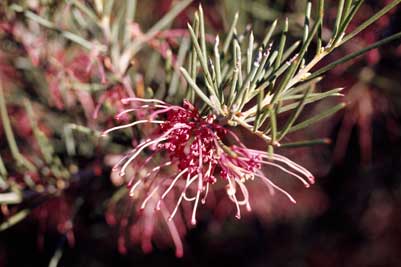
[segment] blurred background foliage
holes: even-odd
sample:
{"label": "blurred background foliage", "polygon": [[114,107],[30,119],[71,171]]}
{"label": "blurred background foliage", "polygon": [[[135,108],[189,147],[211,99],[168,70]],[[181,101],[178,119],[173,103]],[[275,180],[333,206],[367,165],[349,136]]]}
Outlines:
{"label": "blurred background foliage", "polygon": [[[240,221],[206,214],[197,227],[189,230],[185,239],[186,253],[183,259],[177,259],[169,246],[157,246],[151,254],[144,254],[137,245],[130,246],[124,255],[118,247],[118,229],[108,226],[104,214],[111,197],[118,191],[118,181],[109,181],[110,168],[103,163],[99,151],[113,155],[129,144],[130,140],[114,140],[107,146],[97,138],[99,129],[113,125],[112,115],[118,109],[117,100],[128,93],[117,86],[132,84],[137,95],[148,96],[166,96],[175,71],[173,66],[182,41],[173,34],[181,35],[200,2],[203,6],[208,30],[212,33],[226,32],[236,12],[240,13],[238,28],[245,32],[252,23],[256,41],[263,39],[266,29],[278,17],[279,25],[274,35],[278,36],[285,17],[291,21],[289,39],[302,38],[304,18],[305,1],[253,0],[195,1],[173,20],[167,22],[163,28],[183,30],[175,32],[166,31],[166,36],[137,44],[136,53],[129,68],[122,58],[123,51],[133,43],[121,30],[106,29],[85,19],[71,5],[67,9],[64,1],[40,0],[5,0],[0,3],[0,69],[8,113],[19,151],[14,151],[19,162],[15,163],[12,155],[1,153],[8,172],[15,176],[15,184],[1,185],[12,193],[10,201],[21,202],[18,208],[2,206],[2,215],[17,214],[16,221],[28,217],[0,234],[0,266],[61,266],[150,266],[164,264],[179,266],[229,265],[234,266],[401,266],[401,147],[401,44],[396,41],[336,68],[327,75],[319,86],[330,88],[344,87],[346,108],[324,125],[320,124],[302,133],[303,137],[329,136],[332,141],[330,145],[296,149],[292,154],[318,175],[317,184],[307,191],[296,189],[297,206],[290,205],[274,197],[253,215]],[[325,60],[330,62],[401,30],[401,10],[399,6]],[[139,0],[133,30],[140,37],[178,3],[171,0]],[[366,0],[351,29],[391,1],[373,1]],[[58,25],[55,31],[38,26],[21,10],[29,10]],[[106,69],[108,84],[102,83],[102,70],[94,66],[89,77],[85,77],[83,66],[92,60],[99,60]],[[327,0],[325,25],[332,25],[335,20],[337,1]],[[88,95],[93,95],[102,105],[103,113],[95,120],[90,116],[96,107]],[[0,131],[1,151],[6,150],[10,142],[3,122]],[[325,101],[306,112],[311,114],[323,110],[332,103]],[[106,58],[97,58],[97,50],[110,50],[109,65]],[[87,39],[98,39],[100,43],[87,43],[73,35],[78,32]],[[114,8],[117,13],[125,8],[123,1],[116,1]],[[26,163],[23,158],[41,151],[31,160],[35,166]],[[107,97],[103,97],[102,87],[114,88]],[[76,43],[90,46],[90,55]],[[330,36],[330,29],[324,28],[323,38]],[[118,39],[118,47],[113,46],[110,38]],[[37,183],[35,174],[47,178]],[[24,181],[30,191],[20,187],[20,181]],[[116,66],[115,61],[122,64],[117,70],[107,66]],[[72,33],[66,37],[59,29]],[[84,84],[85,90],[73,89]],[[20,174],[27,169],[32,175]],[[91,125],[87,129],[78,125]],[[54,94],[58,89],[63,95]]]}

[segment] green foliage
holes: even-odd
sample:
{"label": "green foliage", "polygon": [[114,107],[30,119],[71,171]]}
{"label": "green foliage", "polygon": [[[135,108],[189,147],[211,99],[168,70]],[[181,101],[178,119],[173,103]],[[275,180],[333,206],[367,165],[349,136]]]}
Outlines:
{"label": "green foliage", "polygon": [[[222,47],[217,36],[213,51],[207,51],[201,44],[205,44],[203,29],[203,10],[199,8],[192,26],[188,25],[192,43],[191,55],[197,55],[192,61],[188,70],[181,68],[182,72],[191,89],[207,107],[204,112],[213,113],[224,118],[229,125],[235,126],[240,125],[262,138],[271,146],[280,146],[280,142],[287,134],[307,127],[333,114],[345,106],[344,102],[329,109],[316,116],[304,119],[300,116],[306,105],[331,97],[340,96],[340,89],[334,89],[322,93],[316,92],[316,84],[322,79],[322,75],[333,68],[382,45],[401,37],[401,33],[397,33],[378,42],[324,66],[316,68],[317,64],[339,47],[384,15],[401,2],[400,0],[393,1],[350,33],[346,33],[348,26],[364,1],[339,1],[337,18],[331,38],[326,44],[322,38],[322,33],[324,10],[324,1],[319,1],[316,10],[316,17],[312,18],[312,1],[307,1],[302,39],[291,44],[286,43],[289,27],[288,18],[284,23],[278,40],[272,40],[272,34],[277,26],[277,21],[273,22],[264,39],[261,43],[255,42],[253,33],[249,30],[239,35],[237,29],[238,15],[235,16]],[[197,33],[194,29],[198,28],[200,23],[201,34]],[[317,47],[316,51],[312,51],[312,43]],[[198,70],[197,75],[194,74],[194,69]],[[204,88],[198,84],[205,84]]]}

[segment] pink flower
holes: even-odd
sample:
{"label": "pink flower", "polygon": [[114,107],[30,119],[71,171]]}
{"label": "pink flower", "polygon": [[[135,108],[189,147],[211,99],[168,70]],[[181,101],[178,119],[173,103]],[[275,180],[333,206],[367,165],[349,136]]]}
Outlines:
{"label": "pink flower", "polygon": [[[149,160],[140,156],[126,170],[127,176],[134,176],[139,180],[143,181],[142,186],[133,186],[129,183],[130,191],[126,194],[121,194],[123,187],[112,197],[106,215],[106,219],[109,224],[115,226],[118,230],[118,248],[121,254],[125,254],[130,243],[140,245],[145,253],[152,252],[152,240],[159,246],[174,244],[177,257],[182,257],[184,252],[182,238],[186,234],[187,228],[183,219],[182,211],[178,211],[177,215],[174,220],[169,220],[171,214],[169,209],[175,206],[175,202],[174,198],[167,199],[159,204],[159,210],[161,211],[156,213],[155,209],[161,196],[158,193],[148,194],[154,191],[156,185],[152,179],[144,180],[151,173],[155,173],[154,167],[150,165]],[[171,178],[164,173],[159,172],[158,177],[166,181]],[[118,172],[113,172],[111,177],[118,176]],[[140,206],[146,198],[146,206]],[[118,179],[114,178],[113,181],[121,182]],[[125,176],[119,178],[124,180]],[[169,234],[165,234],[166,229]]]}
{"label": "pink flower", "polygon": [[[145,167],[156,157],[165,158],[164,162],[160,163],[145,175],[141,177],[133,176],[128,185],[132,195],[141,187],[150,183],[154,185],[140,204],[143,210],[157,196],[156,210],[160,210],[165,200],[172,193],[173,189],[180,192],[174,209],[171,211],[170,220],[174,217],[180,206],[184,202],[192,202],[191,223],[196,225],[196,213],[199,205],[206,203],[208,194],[211,188],[223,183],[228,197],[235,204],[237,218],[241,218],[241,206],[245,206],[246,210],[251,211],[247,183],[258,180],[267,186],[271,195],[276,190],[284,194],[295,204],[295,200],[289,193],[271,181],[262,171],[262,165],[268,165],[276,167],[298,179],[307,187],[315,181],[313,175],[306,169],[283,156],[246,148],[232,131],[217,121],[214,115],[201,116],[198,110],[188,101],[184,101],[183,106],[171,105],[156,99],[127,98],[121,100],[125,104],[131,103],[135,107],[120,112],[116,117],[117,119],[131,112],[136,113],[138,120],[130,123],[112,128],[104,132],[104,135],[117,130],[145,124],[152,124],[156,126],[155,134],[140,143],[117,163],[113,169],[118,170],[120,176],[125,176],[127,168],[136,162],[141,154],[150,153],[147,159],[142,163]],[[175,170],[167,179],[165,175],[159,175],[160,171],[166,167]]]}

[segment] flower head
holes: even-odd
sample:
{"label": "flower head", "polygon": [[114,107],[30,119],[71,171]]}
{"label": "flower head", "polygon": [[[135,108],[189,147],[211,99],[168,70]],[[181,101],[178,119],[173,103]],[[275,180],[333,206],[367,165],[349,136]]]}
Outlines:
{"label": "flower head", "polygon": [[[235,133],[217,121],[214,115],[201,116],[200,112],[188,101],[184,101],[183,106],[171,105],[157,99],[126,98],[121,101],[126,104],[131,103],[133,107],[117,114],[116,119],[128,113],[135,112],[138,120],[130,123],[112,128],[104,132],[104,135],[116,130],[144,124],[156,124],[155,134],[143,141],[132,150],[115,165],[114,170],[119,170],[119,175],[124,176],[128,167],[139,159],[141,154],[150,153],[147,159],[143,161],[143,166],[148,165],[157,156],[165,158],[163,162],[154,167],[145,175],[141,177],[133,176],[129,183],[130,191],[132,196],[138,188],[147,184],[152,184],[151,189],[140,205],[143,210],[155,196],[159,196],[155,208],[159,211],[162,204],[172,191],[179,191],[176,205],[168,219],[172,220],[180,206],[184,201],[193,203],[191,218],[191,223],[196,225],[196,214],[198,206],[206,203],[210,187],[219,188],[219,184],[225,184],[225,191],[229,198],[236,206],[236,217],[241,218],[241,206],[245,206],[247,210],[251,211],[251,204],[249,200],[249,194],[246,184],[257,179],[266,185],[272,194],[276,189],[286,195],[291,201],[296,203],[290,194],[267,178],[262,169],[263,164],[276,167],[300,180],[307,187],[314,182],[313,175],[303,167],[283,156],[247,148],[240,140]],[[159,175],[160,170],[168,166],[175,171],[166,179],[165,175]]]}
{"label": "flower head", "polygon": [[[152,242],[154,240],[158,247],[170,244],[174,245],[177,257],[183,256],[183,245],[182,238],[186,233],[187,229],[184,219],[184,211],[178,210],[174,220],[169,220],[170,216],[170,209],[175,207],[176,197],[171,197],[159,203],[160,193],[158,190],[154,191],[158,185],[154,183],[154,179],[144,179],[148,176],[157,174],[159,179],[163,179],[165,183],[169,183],[168,179],[173,179],[168,174],[169,169],[166,164],[162,170],[157,165],[150,163],[150,157],[141,155],[126,169],[126,175],[123,177],[119,176],[118,170],[112,172],[112,180],[115,185],[121,185],[125,180],[128,184],[128,188],[120,188],[110,200],[106,216],[107,222],[118,229],[118,248],[121,253],[126,253],[127,249],[130,244],[139,244],[145,253],[150,253],[153,249]],[[120,157],[112,156],[107,159],[107,164],[114,164]],[[155,211],[156,205],[159,205],[159,212]],[[135,179],[129,179],[129,177],[135,177]],[[172,193],[176,192],[172,189]],[[146,205],[142,205],[145,201]]]}

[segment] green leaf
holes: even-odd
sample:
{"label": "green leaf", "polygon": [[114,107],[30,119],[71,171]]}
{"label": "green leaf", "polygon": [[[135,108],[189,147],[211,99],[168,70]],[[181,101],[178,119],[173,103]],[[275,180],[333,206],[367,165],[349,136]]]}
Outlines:
{"label": "green leaf", "polygon": [[136,12],[137,0],[126,0],[125,20],[125,24],[124,30],[125,28],[124,35],[124,44],[126,47],[129,43],[131,39],[131,28],[130,26],[131,24],[134,20],[135,14]]}
{"label": "green leaf", "polygon": [[21,203],[22,202],[22,198],[20,194],[16,192],[10,192],[6,193],[0,193],[0,204],[12,204],[12,205]]}
{"label": "green leaf", "polygon": [[282,59],[286,42],[288,31],[288,18],[286,18],[283,28],[280,40],[278,51],[278,55],[274,65],[274,69],[278,69],[282,61]]}
{"label": "green leaf", "polygon": [[199,16],[200,34],[200,41],[203,57],[204,55],[204,59],[207,63],[207,54],[206,45],[205,28],[204,15],[203,10],[201,5],[199,5]]}
{"label": "green leaf", "polygon": [[207,61],[205,61],[205,57],[198,42],[196,35],[194,31],[190,25],[188,23],[188,27],[193,45],[194,45],[195,51],[197,53],[197,57],[199,58],[203,72],[206,78],[206,84],[210,94],[215,96],[217,99],[217,92],[216,88],[213,87],[213,80],[208,67]]}
{"label": "green leaf", "polygon": [[[7,177],[7,170],[2,159],[1,154],[0,156],[0,177],[1,175],[0,179],[3,179],[3,177]],[[2,182],[5,183],[5,181]]]}
{"label": "green leaf", "polygon": [[[60,32],[64,38],[65,38],[82,46],[87,49],[91,50],[95,48],[94,44],[78,35],[71,32],[58,29],[56,27],[53,23],[41,17],[30,11],[24,11],[25,16],[30,19],[47,28]],[[103,46],[99,45],[97,47],[100,51],[104,51],[107,49]]]}
{"label": "green leaf", "polygon": [[7,219],[6,221],[0,224],[0,231],[3,231],[13,226],[18,223],[24,219],[30,214],[30,210],[26,209],[20,211],[8,218]]}
{"label": "green leaf", "polygon": [[189,48],[190,44],[189,38],[187,37],[182,39],[178,52],[178,54],[176,62],[176,67],[174,71],[174,73],[169,86],[168,92],[169,96],[173,96],[177,94],[179,81],[179,68],[183,66],[185,58]]}
{"label": "green leaf", "polygon": [[335,24],[333,31],[333,36],[336,37],[338,33],[341,21],[343,16],[344,4],[344,0],[340,0],[338,1],[337,14]]}
{"label": "green leaf", "polygon": [[362,4],[364,0],[359,0],[351,9],[348,13],[347,10],[344,11],[349,14],[346,15],[346,16],[340,25],[338,34],[335,38],[333,42],[333,49],[338,46],[338,42],[340,41],[348,26],[359,9]]}
{"label": "green leaf", "polygon": [[312,5],[312,1],[310,0],[308,0],[306,6],[305,11],[304,26],[303,39],[303,43],[305,43],[307,39],[309,34],[310,22],[311,13]]}
{"label": "green leaf", "polygon": [[247,73],[250,73],[252,65],[253,59],[254,41],[254,36],[252,30],[249,36],[248,46],[247,53],[246,62],[247,60],[247,70],[246,68]]}
{"label": "green leaf", "polygon": [[71,0],[70,2],[75,6],[91,20],[94,24],[98,24],[98,18],[94,11],[92,10],[83,3],[79,1],[75,0]]}
{"label": "green leaf", "polygon": [[369,51],[377,48],[388,43],[398,39],[401,38],[401,32],[392,35],[379,41],[360,50],[356,52],[350,54],[338,60],[333,62],[326,66],[313,73],[313,74],[309,76],[304,80],[310,80],[322,75],[323,74],[337,66],[353,59],[364,54]]}
{"label": "green leaf", "polygon": [[220,89],[220,87],[222,82],[221,65],[220,60],[219,43],[220,43],[219,36],[217,35],[215,40],[214,51],[214,59],[216,71],[217,80],[217,84]]}
{"label": "green leaf", "polygon": [[307,40],[302,46],[298,56],[295,60],[296,61],[292,62],[290,67],[287,73],[284,77],[278,88],[274,93],[271,103],[276,103],[276,102],[281,94],[286,88],[289,83],[296,72],[301,63],[304,56],[310,44],[318,29],[319,25],[322,22],[318,19],[315,24]]}
{"label": "green leaf", "polygon": [[276,18],[272,24],[269,29],[269,30],[264,38],[262,43],[265,48],[267,45],[270,41],[273,33],[277,25],[278,20]]}
{"label": "green leaf", "polygon": [[343,38],[341,44],[343,44],[348,41],[354,37],[362,31],[378,20],[401,2],[401,0],[394,0],[394,1],[386,6],[378,12],[365,21],[354,30]]}
{"label": "green leaf", "polygon": [[185,69],[181,67],[180,69],[184,77],[188,83],[195,91],[202,100],[208,105],[215,110],[218,111],[211,101],[209,99],[203,92],[196,84],[192,79],[188,73]]}
{"label": "green leaf", "polygon": [[277,122],[276,113],[272,106],[269,106],[268,109],[268,111],[270,119],[270,124],[271,138],[272,144],[275,144],[277,140],[277,133],[278,135],[277,128]]}
{"label": "green leaf", "polygon": [[322,36],[323,32],[324,14],[324,0],[319,0],[318,5],[318,11],[319,17],[321,21],[321,22],[319,25],[319,27],[317,37],[318,38],[317,43],[316,54],[318,54],[321,52],[322,46]]}
{"label": "green leaf", "polygon": [[295,125],[288,131],[289,133],[297,131],[308,127],[328,117],[329,117],[345,107],[346,105],[345,103],[341,103],[337,105],[324,111],[323,112],[308,119],[300,123]]}
{"label": "green leaf", "polygon": [[123,63],[121,69],[126,69],[131,58],[141,49],[144,44],[156,36],[159,32],[165,28],[180,14],[193,0],[184,0],[176,3],[170,11],[166,14],[155,24],[140,38],[139,38],[132,43],[130,47],[127,48],[126,54],[128,54],[124,57],[128,59]]}
{"label": "green leaf", "polygon": [[16,161],[17,165],[21,165],[25,167],[28,171],[34,172],[36,171],[36,167],[21,154],[18,147],[12,128],[8,114],[6,103],[4,95],[4,92],[1,80],[0,81],[0,113],[2,125],[7,142],[10,149],[13,157]]}
{"label": "green leaf", "polygon": [[293,112],[283,128],[280,132],[278,139],[278,141],[279,141],[286,136],[284,135],[286,135],[301,113],[306,103],[306,101],[313,88],[313,86],[310,86],[305,92],[303,97],[301,101],[299,103],[295,111]]}
{"label": "green leaf", "polygon": [[227,54],[228,50],[234,34],[234,30],[235,31],[239,16],[238,12],[237,12],[234,17],[234,19],[232,23],[228,33],[224,42],[223,49],[223,53],[226,54]]}
{"label": "green leaf", "polygon": [[319,145],[327,145],[331,143],[331,140],[328,138],[324,138],[322,139],[318,139],[301,141],[289,143],[281,143],[279,147],[282,148],[299,148],[312,146]]}

